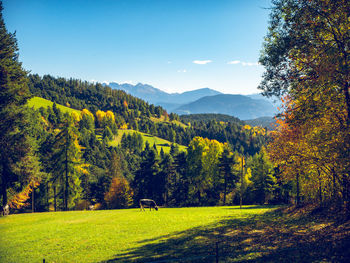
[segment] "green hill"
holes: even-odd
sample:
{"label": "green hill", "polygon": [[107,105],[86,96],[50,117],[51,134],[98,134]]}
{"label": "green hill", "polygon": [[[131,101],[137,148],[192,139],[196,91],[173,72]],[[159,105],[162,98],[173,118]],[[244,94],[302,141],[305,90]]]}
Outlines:
{"label": "green hill", "polygon": [[[27,105],[30,107],[34,107],[34,109],[38,109],[42,107],[46,108],[48,107],[52,107],[54,103],[52,101],[39,97],[34,97],[29,100],[28,101]],[[63,112],[70,112],[68,113],[76,112],[80,114],[80,111],[75,109],[70,108],[59,104],[56,104],[59,109]]]}
{"label": "green hill", "polygon": [[[158,151],[159,153],[162,147],[165,153],[169,153],[170,149],[172,143],[170,141],[145,133],[133,130],[125,130],[119,129],[118,131],[118,135],[114,140],[109,143],[110,146],[115,146],[119,145],[120,142],[123,135],[124,134],[130,134],[135,132],[141,134],[143,138],[144,144],[145,145],[146,140],[151,146],[155,143]],[[177,144],[175,144],[179,146],[180,151],[186,151],[187,147],[182,145]]]}

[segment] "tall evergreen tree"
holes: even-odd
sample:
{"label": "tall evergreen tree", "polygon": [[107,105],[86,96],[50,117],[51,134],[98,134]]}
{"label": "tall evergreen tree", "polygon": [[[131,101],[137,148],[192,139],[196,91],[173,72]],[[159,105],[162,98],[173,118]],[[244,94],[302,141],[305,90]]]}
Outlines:
{"label": "tall evergreen tree", "polygon": [[263,204],[269,199],[269,195],[273,192],[276,181],[275,177],[273,175],[273,166],[271,162],[267,158],[264,148],[261,152],[253,156],[250,166],[251,166],[251,173],[252,175],[251,180],[253,183],[253,191],[255,198],[256,202]]}
{"label": "tall evergreen tree", "polygon": [[235,160],[234,155],[230,153],[229,149],[226,146],[219,160],[220,161],[219,166],[220,173],[222,177],[223,199],[223,205],[227,204],[226,203],[226,196],[230,187],[231,189],[239,179],[238,175],[234,173],[233,168],[234,163],[235,165]]}
{"label": "tall evergreen tree", "polygon": [[66,115],[66,119],[64,125],[61,130],[56,136],[56,140],[54,144],[54,152],[51,159],[52,163],[52,171],[54,175],[52,179],[53,179],[54,187],[57,185],[62,196],[63,202],[63,209],[68,210],[69,205],[69,201],[73,201],[77,197],[78,197],[81,190],[80,187],[80,179],[78,175],[79,172],[83,171],[81,164],[82,164],[81,157],[81,147],[78,142],[77,130],[73,122],[71,117]]}
{"label": "tall evergreen tree", "polygon": [[3,206],[8,203],[7,190],[18,178],[12,166],[19,161],[30,149],[30,145],[27,139],[28,138],[23,132],[26,124],[25,105],[29,97],[29,93],[26,81],[26,71],[23,70],[21,64],[18,60],[18,48],[16,39],[14,33],[9,33],[6,29],[2,14],[2,2],[0,2],[0,120],[0,167],[1,193]]}

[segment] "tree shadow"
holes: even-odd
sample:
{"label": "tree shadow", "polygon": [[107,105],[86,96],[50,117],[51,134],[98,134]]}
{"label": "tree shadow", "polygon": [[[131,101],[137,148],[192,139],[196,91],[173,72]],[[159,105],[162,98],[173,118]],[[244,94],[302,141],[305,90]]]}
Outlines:
{"label": "tree shadow", "polygon": [[256,215],[241,219],[227,217],[216,223],[191,229],[140,241],[138,247],[129,250],[115,255],[113,259],[104,262],[179,262],[216,262],[216,243],[218,247],[219,262],[350,262],[350,221],[340,224],[308,216],[303,217],[286,217],[281,209],[260,215]]}
{"label": "tree shadow", "polygon": [[241,210],[258,209],[265,209],[277,207],[274,205],[252,205],[250,206],[243,206],[241,209],[238,205],[238,207],[230,207],[224,208],[222,209],[233,210]]}

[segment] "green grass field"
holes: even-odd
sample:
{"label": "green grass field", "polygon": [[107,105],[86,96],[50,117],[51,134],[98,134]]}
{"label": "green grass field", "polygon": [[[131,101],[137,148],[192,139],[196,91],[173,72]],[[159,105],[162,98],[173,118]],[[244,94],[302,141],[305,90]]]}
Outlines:
{"label": "green grass field", "polygon": [[[186,244],[187,235],[198,231],[198,236],[194,237],[194,242],[208,241],[209,243],[214,242],[203,236],[200,232],[223,226],[226,219],[242,220],[253,215],[258,215],[267,211],[271,208],[262,208],[238,210],[233,207],[208,207],[204,208],[162,208],[158,211],[149,211],[141,212],[137,209],[97,211],[84,211],[26,214],[12,215],[0,218],[0,262],[42,262],[43,257],[48,262],[99,262],[123,257],[124,262],[135,261],[150,258],[166,258],[168,253],[173,257],[191,256],[195,251],[186,252],[167,246],[167,242],[173,242],[177,239]],[[152,249],[142,252],[148,246],[158,246],[165,250],[156,252]]]}
{"label": "green grass field", "polygon": [[[170,151],[171,142],[168,141],[152,135],[133,130],[125,130],[119,129],[118,131],[118,135],[115,139],[110,142],[109,143],[110,146],[115,146],[115,147],[119,144],[124,133],[127,134],[131,134],[135,132],[139,133],[142,135],[144,142],[148,141],[151,147],[155,142],[158,152],[159,153],[162,147],[165,153],[169,153]],[[181,145],[176,144],[179,146],[180,151],[186,151],[187,147],[182,145]]]}
{"label": "green grass field", "polygon": [[[39,97],[33,97],[28,101],[28,105],[29,107],[33,107],[36,109],[38,109],[42,107],[46,108],[50,106],[51,107],[53,106],[53,102],[49,100]],[[56,104],[59,109],[63,112],[67,112],[71,113],[75,111],[76,112],[80,114],[80,111],[58,104]]]}
{"label": "green grass field", "polygon": [[342,223],[322,218],[316,218],[311,215],[301,216],[300,213],[285,212],[286,209],[277,209],[273,207],[244,206],[242,210],[237,207],[164,208],[160,208],[158,212],[148,210],[142,213],[138,209],[60,212],[10,215],[0,218],[0,262],[42,262],[44,258],[48,262],[215,262],[215,248],[217,241],[220,262],[349,262],[350,228],[348,221]]}

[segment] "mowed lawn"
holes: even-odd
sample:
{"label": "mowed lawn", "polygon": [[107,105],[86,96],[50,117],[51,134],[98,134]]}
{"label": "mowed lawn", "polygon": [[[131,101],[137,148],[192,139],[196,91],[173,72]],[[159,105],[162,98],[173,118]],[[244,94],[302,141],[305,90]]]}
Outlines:
{"label": "mowed lawn", "polygon": [[161,208],[158,212],[152,211],[141,212],[137,209],[98,211],[77,211],[11,215],[0,219],[0,262],[43,262],[44,257],[46,262],[193,262],[216,262],[216,243],[219,262],[350,262],[350,220],[332,219],[322,216],[292,208],[282,208],[262,206],[245,206],[241,209],[237,207],[166,208]]}
{"label": "mowed lawn", "polygon": [[[86,211],[59,212],[11,215],[4,217],[0,217],[0,262],[41,262],[45,258],[46,262],[99,262],[123,257],[125,262],[142,260],[142,254],[137,254],[137,250],[147,245],[160,245],[158,248],[172,250],[164,247],[164,243],[168,239],[181,238],[188,231],[195,229],[220,226],[220,221],[229,218],[243,220],[247,217],[263,213],[270,210],[270,208],[262,208],[237,210],[232,207],[206,207],[204,208],[162,208],[158,211],[148,211],[142,212],[138,209]],[[179,257],[194,254],[183,247],[185,252],[177,251],[172,256]],[[170,256],[167,251],[156,253],[152,251],[154,255],[147,255],[155,258],[163,256]]]}

